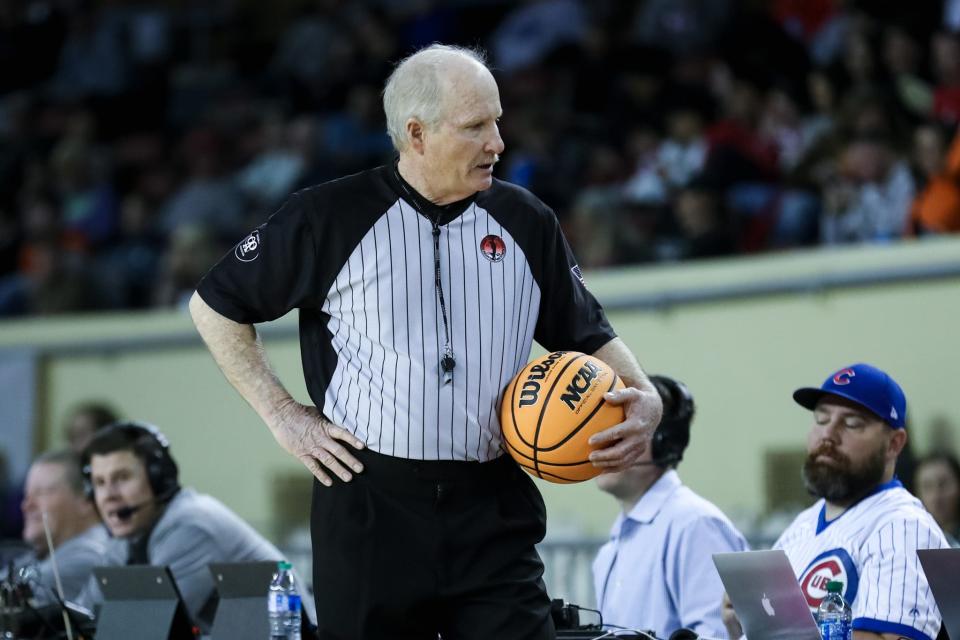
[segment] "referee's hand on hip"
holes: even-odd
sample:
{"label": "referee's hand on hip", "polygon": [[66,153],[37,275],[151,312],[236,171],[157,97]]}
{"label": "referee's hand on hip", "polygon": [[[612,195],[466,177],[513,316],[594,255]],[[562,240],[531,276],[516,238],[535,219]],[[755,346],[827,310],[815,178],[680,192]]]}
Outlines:
{"label": "referee's hand on hip", "polygon": [[345,429],[329,421],[314,407],[292,401],[287,403],[278,411],[272,425],[268,425],[279,444],[288,452],[300,460],[320,482],[327,486],[332,486],[331,472],[344,481],[350,481],[352,477],[351,471],[358,473],[363,470],[362,465],[342,442],[360,450],[365,444]]}

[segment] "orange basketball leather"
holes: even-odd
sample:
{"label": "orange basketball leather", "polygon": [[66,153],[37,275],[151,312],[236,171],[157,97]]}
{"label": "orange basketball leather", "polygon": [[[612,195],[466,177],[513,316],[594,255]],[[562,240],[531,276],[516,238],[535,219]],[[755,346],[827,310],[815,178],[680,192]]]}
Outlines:
{"label": "orange basketball leather", "polygon": [[530,362],[511,382],[505,390],[500,411],[501,427],[506,449],[521,466],[534,476],[557,483],[581,482],[601,473],[587,458],[593,449],[587,441],[593,434],[622,422],[624,417],[623,407],[607,404],[602,397],[607,391],[625,388],[619,378],[607,364],[594,357],[578,352],[554,352]]}

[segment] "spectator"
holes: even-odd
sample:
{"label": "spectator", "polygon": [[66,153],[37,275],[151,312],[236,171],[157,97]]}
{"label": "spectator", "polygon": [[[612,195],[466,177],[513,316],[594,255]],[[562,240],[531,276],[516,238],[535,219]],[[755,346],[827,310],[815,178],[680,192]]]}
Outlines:
{"label": "spectator", "polygon": [[117,421],[119,417],[115,410],[108,404],[102,401],[87,401],[79,404],[72,408],[65,419],[63,433],[70,449],[79,456],[95,434],[103,428]]}
{"label": "spectator", "polygon": [[701,172],[706,158],[707,146],[703,131],[704,121],[702,113],[691,105],[678,105],[667,115],[666,136],[650,153],[638,153],[638,161],[633,174],[625,184],[625,195],[630,201],[646,204],[664,204],[676,190],[687,186],[693,178]]}
{"label": "spectator", "polygon": [[579,43],[586,34],[588,16],[580,0],[527,0],[506,16],[491,36],[491,51],[496,68],[511,73],[539,63],[554,49],[564,44]]}
{"label": "spectator", "polygon": [[733,224],[730,220],[718,193],[701,184],[692,184],[678,193],[674,201],[674,215],[680,232],[678,248],[680,258],[707,258],[728,255],[734,252],[736,248]]}
{"label": "spectator", "polygon": [[67,36],[60,53],[59,65],[50,84],[50,91],[56,98],[64,100],[76,100],[91,97],[110,97],[120,95],[127,87],[127,53],[123,43],[122,25],[117,21],[108,19],[89,2],[79,2],[79,7],[70,18]]}
{"label": "spectator", "polygon": [[924,506],[937,522],[953,547],[960,547],[960,463],[952,453],[940,452],[926,455],[918,461],[915,472],[916,493]]}
{"label": "spectator", "polygon": [[926,118],[930,116],[933,106],[933,89],[924,77],[920,67],[921,58],[920,49],[916,41],[907,30],[899,25],[886,25],[883,37],[883,59],[894,86],[895,91],[900,103],[915,117]]}
{"label": "spectator", "polygon": [[22,508],[24,519],[23,540],[33,548],[32,553],[14,562],[16,569],[32,566],[35,570],[34,581],[34,597],[43,604],[56,602],[57,581],[48,543],[47,530],[56,555],[56,566],[65,601],[77,601],[90,581],[92,568],[103,563],[108,550],[108,534],[101,525],[94,506],[85,494],[79,459],[75,453],[66,450],[44,453],[34,461],[28,472]]}
{"label": "spectator", "polygon": [[245,221],[246,206],[241,193],[226,175],[224,165],[225,141],[211,128],[199,128],[189,133],[183,141],[181,152],[188,169],[187,179],[163,206],[160,213],[160,227],[169,235],[179,227],[192,225],[206,228],[217,238],[232,242],[242,235]]}
{"label": "spectator", "polygon": [[909,222],[909,233],[919,235],[960,232],[960,135],[955,134],[948,150],[943,129],[935,124],[925,124],[917,128],[914,134],[913,155],[914,163],[923,181],[921,190],[912,203]]}
{"label": "spectator", "polygon": [[948,32],[941,32],[934,35],[931,42],[931,53],[933,73],[935,81],[935,85],[933,101],[933,115],[942,123],[949,126],[957,125],[960,121],[960,34]]}
{"label": "spectator", "polygon": [[897,156],[890,142],[883,137],[864,137],[851,142],[843,151],[840,160],[840,181],[828,187],[825,194],[825,208],[821,221],[821,236],[824,243],[829,244],[888,241],[900,238],[905,232],[915,191],[914,182],[906,163]]}
{"label": "spectator", "polygon": [[184,308],[193,292],[197,282],[224,252],[224,246],[203,227],[195,224],[188,224],[172,230],[168,251],[162,259],[153,301],[155,306]]}

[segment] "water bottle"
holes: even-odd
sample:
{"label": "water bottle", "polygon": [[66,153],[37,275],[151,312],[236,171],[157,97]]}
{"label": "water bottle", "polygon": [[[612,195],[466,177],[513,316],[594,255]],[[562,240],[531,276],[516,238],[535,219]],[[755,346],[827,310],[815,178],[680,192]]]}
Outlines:
{"label": "water bottle", "polygon": [[269,640],[301,640],[301,598],[297,590],[291,564],[281,560],[269,586],[268,601]]}
{"label": "water bottle", "polygon": [[829,581],[827,585],[827,595],[821,602],[818,609],[817,620],[822,640],[852,640],[852,611],[850,607],[844,600],[841,594],[843,587],[843,583],[838,581]]}

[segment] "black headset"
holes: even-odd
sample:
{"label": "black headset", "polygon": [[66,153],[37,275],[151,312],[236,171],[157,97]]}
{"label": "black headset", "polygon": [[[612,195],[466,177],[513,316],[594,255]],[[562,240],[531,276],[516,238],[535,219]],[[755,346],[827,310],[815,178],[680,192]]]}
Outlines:
{"label": "black headset", "polygon": [[[120,421],[111,424],[96,432],[94,442],[120,432],[136,455],[144,461],[147,477],[156,501],[166,501],[173,497],[180,488],[178,477],[178,467],[169,450],[169,439],[154,425],[139,421]],[[84,489],[89,500],[93,501],[94,491],[91,475],[89,448],[83,455],[83,467]]]}
{"label": "black headset", "polygon": [[654,375],[649,377],[663,401],[663,417],[652,438],[652,463],[669,467],[682,461],[684,451],[689,443],[690,435],[690,427],[695,411],[695,406],[692,394],[684,383],[666,376]]}

